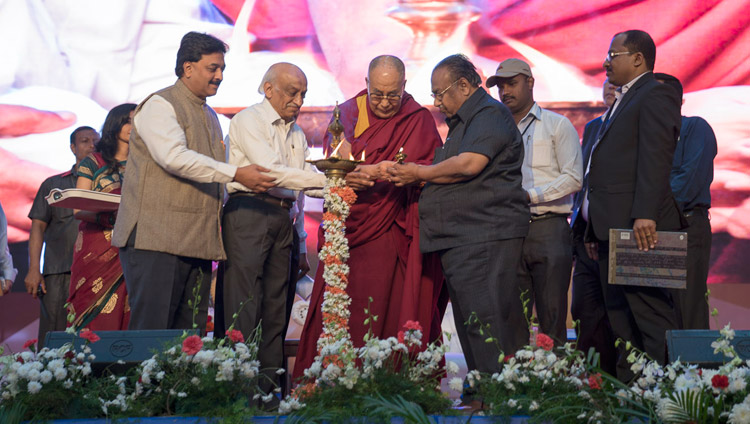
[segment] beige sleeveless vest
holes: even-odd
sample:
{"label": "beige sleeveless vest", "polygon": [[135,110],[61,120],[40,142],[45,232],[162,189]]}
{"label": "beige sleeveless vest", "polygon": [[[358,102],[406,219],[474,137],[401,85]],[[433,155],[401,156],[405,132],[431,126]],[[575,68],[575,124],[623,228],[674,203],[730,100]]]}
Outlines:
{"label": "beige sleeveless vest", "polygon": [[[223,185],[219,183],[201,183],[181,178],[167,172],[154,161],[138,132],[138,128],[133,124],[130,140],[128,160],[123,183],[121,202],[112,238],[112,246],[123,247],[137,224],[135,248],[163,252],[176,255],[212,260],[222,260],[226,258],[220,233],[220,215],[223,197]],[[178,123],[185,132],[188,148],[219,161],[225,162],[222,132],[215,111],[178,80],[175,84],[150,95],[136,108],[136,114],[151,96],[158,95],[167,100],[174,108]]]}

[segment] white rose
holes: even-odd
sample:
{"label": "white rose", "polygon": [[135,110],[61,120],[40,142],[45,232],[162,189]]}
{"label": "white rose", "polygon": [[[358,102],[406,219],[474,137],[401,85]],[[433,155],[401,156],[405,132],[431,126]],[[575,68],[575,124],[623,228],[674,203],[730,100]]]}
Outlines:
{"label": "white rose", "polygon": [[449,380],[449,387],[450,389],[458,392],[462,392],[463,388],[463,380],[458,377],[454,377]]}
{"label": "white rose", "polygon": [[49,383],[52,379],[53,375],[49,370],[45,370],[40,373],[40,381],[45,384]]}
{"label": "white rose", "polygon": [[29,393],[34,394],[38,393],[42,388],[42,384],[36,381],[32,381],[28,383],[27,389]]}

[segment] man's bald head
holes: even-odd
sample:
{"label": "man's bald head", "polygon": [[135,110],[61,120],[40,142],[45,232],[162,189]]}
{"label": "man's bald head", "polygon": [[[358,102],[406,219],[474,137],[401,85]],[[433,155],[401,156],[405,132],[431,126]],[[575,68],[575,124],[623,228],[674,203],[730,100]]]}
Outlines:
{"label": "man's bald head", "polygon": [[300,68],[293,64],[285,62],[280,62],[270,66],[264,75],[262,80],[257,91],[261,94],[265,94],[264,85],[268,82],[273,83],[280,75],[285,74],[295,74],[300,75],[306,82],[306,76]]}
{"label": "man's bald head", "polygon": [[377,117],[385,119],[392,117],[399,111],[404,90],[405,84],[405,68],[403,63],[398,57],[387,55],[382,55],[373,59],[370,63],[366,80],[368,92],[370,108]]}
{"label": "man's bald head", "polygon": [[368,78],[375,72],[388,71],[394,72],[403,80],[405,80],[405,67],[403,62],[398,57],[390,55],[382,55],[375,58],[370,62],[368,70]]}
{"label": "man's bald head", "polygon": [[307,80],[303,71],[298,67],[290,63],[283,62],[274,64],[269,68],[264,76],[258,91],[265,96],[282,119],[289,122],[295,119],[298,115],[307,91]]}

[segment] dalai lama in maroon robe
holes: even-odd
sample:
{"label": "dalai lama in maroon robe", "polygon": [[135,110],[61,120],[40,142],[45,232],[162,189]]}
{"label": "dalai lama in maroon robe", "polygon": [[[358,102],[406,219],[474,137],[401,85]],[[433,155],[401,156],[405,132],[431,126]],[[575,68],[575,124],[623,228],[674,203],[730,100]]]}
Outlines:
{"label": "dalai lama in maroon robe", "polygon": [[[418,320],[424,329],[423,341],[431,341],[440,336],[440,326],[447,299],[446,293],[441,296],[443,281],[439,259],[436,255],[422,255],[419,250],[418,210],[419,186],[399,188],[386,181],[384,170],[402,148],[408,162],[431,165],[434,152],[442,143],[431,113],[404,91],[405,75],[403,62],[392,56],[381,56],[371,61],[367,80],[368,88],[340,106],[345,139],[340,150],[343,157],[348,157],[349,151],[356,158],[366,157],[364,163],[347,177],[347,183],[357,191],[358,198],[346,222],[346,234],[350,249],[350,274],[347,292],[351,298],[349,326],[353,344],[361,347],[363,338],[371,326],[375,337],[384,338],[395,336],[407,320]],[[312,363],[317,353],[317,341],[322,331],[323,267],[321,263],[317,271],[306,322],[301,336],[294,377],[299,377]],[[365,326],[365,307],[378,319]],[[324,240],[323,229],[319,228],[319,250]],[[368,308],[369,297],[373,299]]]}

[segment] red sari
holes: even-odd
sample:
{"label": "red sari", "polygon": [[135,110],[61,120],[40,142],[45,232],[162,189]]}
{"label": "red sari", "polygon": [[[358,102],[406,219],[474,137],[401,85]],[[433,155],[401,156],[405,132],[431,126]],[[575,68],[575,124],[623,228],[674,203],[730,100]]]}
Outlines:
{"label": "red sari", "polygon": [[[384,338],[395,336],[407,320],[418,320],[424,329],[424,340],[431,341],[440,336],[440,325],[447,300],[446,294],[442,294],[443,280],[439,258],[434,254],[422,255],[419,250],[419,231],[418,200],[420,192],[418,187],[399,188],[385,181],[379,181],[368,190],[357,192],[358,197],[346,222],[346,234],[350,249],[348,294],[351,298],[350,335],[355,346],[361,346],[364,335],[371,329],[375,337]],[[399,113],[388,119],[377,118],[370,110],[365,89],[355,97],[340,105],[344,135],[351,144],[352,155],[358,159],[365,150],[365,164],[376,164],[385,160],[392,160],[402,147],[408,162],[431,165],[435,149],[443,145],[430,112],[415,102],[410,94],[404,93]],[[294,372],[295,377],[301,376],[304,370],[311,365],[317,353],[317,341],[322,331],[322,308],[324,285],[322,263],[317,270],[306,321],[301,337]],[[365,326],[365,307],[378,319]],[[324,240],[322,226],[319,230],[319,250]]]}
{"label": "red sari", "polygon": [[[127,330],[130,314],[123,272],[120,264],[118,248],[111,246],[112,225],[105,226],[95,223],[81,221],[74,251],[73,263],[71,269],[71,278],[69,302],[69,311],[75,314],[75,320],[69,324],[78,329],[87,328],[91,330]],[[92,179],[92,190],[116,194],[121,194],[121,179],[125,169],[121,166],[119,170],[113,173],[99,153],[92,153],[80,163],[78,175]]]}

